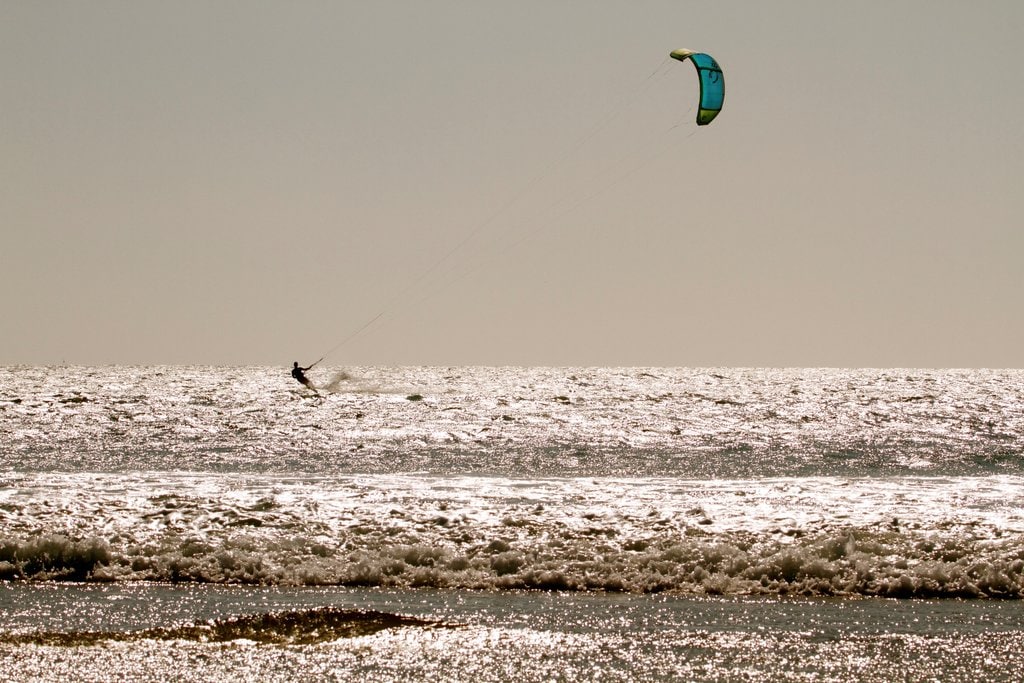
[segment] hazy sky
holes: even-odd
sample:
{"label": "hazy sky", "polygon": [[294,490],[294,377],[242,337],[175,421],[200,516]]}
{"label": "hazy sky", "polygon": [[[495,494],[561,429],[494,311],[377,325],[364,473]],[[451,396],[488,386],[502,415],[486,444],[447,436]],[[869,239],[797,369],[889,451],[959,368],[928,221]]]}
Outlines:
{"label": "hazy sky", "polygon": [[[286,364],[312,361],[329,350],[331,365],[477,364],[751,366],[1024,366],[1024,71],[1020,55],[1024,2],[1006,1],[557,1],[63,2],[0,0],[0,364]],[[726,72],[726,107],[710,127],[694,126],[697,77],[691,66],[665,59],[680,46],[712,53]]]}

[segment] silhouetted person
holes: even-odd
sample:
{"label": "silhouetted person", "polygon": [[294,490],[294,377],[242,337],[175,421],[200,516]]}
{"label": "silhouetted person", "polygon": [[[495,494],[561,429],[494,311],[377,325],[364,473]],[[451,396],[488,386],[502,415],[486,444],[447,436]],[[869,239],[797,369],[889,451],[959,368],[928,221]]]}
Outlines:
{"label": "silhouetted person", "polygon": [[315,387],[310,380],[303,374],[314,366],[313,365],[304,368],[299,366],[297,361],[293,363],[293,368],[291,371],[291,376],[306,387],[316,391]]}

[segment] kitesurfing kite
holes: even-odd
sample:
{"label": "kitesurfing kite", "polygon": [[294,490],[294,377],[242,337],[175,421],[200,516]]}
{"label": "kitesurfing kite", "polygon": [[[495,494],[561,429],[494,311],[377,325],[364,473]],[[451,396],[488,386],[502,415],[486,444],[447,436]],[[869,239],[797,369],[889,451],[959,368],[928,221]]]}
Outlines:
{"label": "kitesurfing kite", "polygon": [[696,119],[697,125],[708,125],[717,115],[721,111],[724,99],[724,83],[722,70],[714,58],[707,54],[684,49],[677,49],[670,53],[670,57],[684,62],[688,60],[692,61],[698,73],[700,85],[700,93],[699,108]]}

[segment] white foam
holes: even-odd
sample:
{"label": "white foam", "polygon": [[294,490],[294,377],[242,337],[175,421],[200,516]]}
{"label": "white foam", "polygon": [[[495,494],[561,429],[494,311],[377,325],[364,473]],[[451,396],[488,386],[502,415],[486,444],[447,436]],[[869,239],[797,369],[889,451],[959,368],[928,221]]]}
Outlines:
{"label": "white foam", "polygon": [[143,474],[5,474],[1,482],[0,561],[6,578],[59,578],[300,584],[703,592],[732,594],[773,593],[1021,596],[1024,592],[1024,541],[1018,529],[1024,528],[1024,478],[783,479],[710,482],[627,478],[512,480],[502,478],[389,475],[326,478],[153,473]]}

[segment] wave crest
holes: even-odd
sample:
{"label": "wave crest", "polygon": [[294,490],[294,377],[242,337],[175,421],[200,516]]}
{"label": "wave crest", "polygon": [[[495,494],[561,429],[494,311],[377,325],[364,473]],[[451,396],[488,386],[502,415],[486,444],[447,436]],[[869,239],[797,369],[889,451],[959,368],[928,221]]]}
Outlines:
{"label": "wave crest", "polygon": [[108,631],[36,632],[24,634],[0,634],[0,642],[18,645],[28,644],[71,647],[93,645],[109,641],[178,640],[214,643],[245,640],[262,644],[293,645],[314,644],[367,635],[386,629],[401,627],[445,627],[441,622],[382,612],[328,607],[322,608],[238,616],[196,624],[189,624],[134,631]]}
{"label": "wave crest", "polygon": [[467,547],[429,544],[376,546],[351,549],[297,542],[261,544],[250,539],[218,545],[169,541],[165,544],[114,550],[100,540],[50,536],[24,541],[0,540],[0,578],[24,580],[141,581],[268,585],[298,585],[506,590],[540,589],[546,590],[733,595],[797,595],[984,598],[1024,599],[1024,541],[1016,536],[1001,540],[916,535],[896,530],[861,529],[802,535],[726,533],[714,537],[700,535],[625,541],[581,539],[529,545],[501,541]]}

